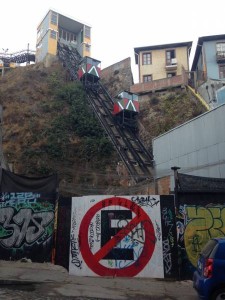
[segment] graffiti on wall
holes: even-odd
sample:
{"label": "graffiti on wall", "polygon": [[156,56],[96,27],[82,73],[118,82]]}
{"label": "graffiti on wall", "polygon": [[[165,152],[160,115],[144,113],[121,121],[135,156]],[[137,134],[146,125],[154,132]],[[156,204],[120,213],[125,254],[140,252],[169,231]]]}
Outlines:
{"label": "graffiti on wall", "polygon": [[225,207],[207,206],[208,207],[195,206],[191,206],[185,205],[180,208],[183,212],[183,225],[179,220],[179,227],[182,228],[181,233],[183,233],[184,244],[189,259],[193,266],[197,267],[197,261],[199,254],[206,243],[210,238],[216,237],[225,236]]}
{"label": "graffiti on wall", "polygon": [[204,246],[210,238],[217,237],[225,236],[225,205],[215,205],[211,203],[203,205],[184,204],[179,206],[179,212],[177,222],[177,231],[178,245],[180,249],[180,254],[184,265],[183,268],[183,274],[186,270],[188,274],[191,279],[193,272],[197,265],[197,261],[199,257],[199,254]]}
{"label": "graffiti on wall", "polygon": [[[173,202],[169,202],[167,201],[167,197],[161,195],[161,212],[162,234],[163,256],[164,267],[164,271],[165,277],[175,277],[176,272],[175,269],[177,266],[177,247],[176,230],[175,215],[174,208],[174,204]],[[166,198],[163,202],[164,197]]]}
{"label": "graffiti on wall", "polygon": [[54,200],[48,197],[47,199],[42,195],[35,193],[0,193],[0,243],[1,259],[19,259],[24,257],[32,259],[32,261],[50,261],[54,224]]}
{"label": "graffiti on wall", "polygon": [[[170,245],[176,241],[175,234],[175,225],[170,225],[170,221],[175,224],[174,219],[170,219],[170,214],[164,206],[164,219],[162,223],[161,218],[160,196],[151,196],[125,196],[121,197],[105,196],[90,196],[72,199],[71,222],[70,251],[70,259],[69,270],[70,274],[82,276],[131,276],[163,278],[165,276],[164,271],[165,269],[168,276],[172,274],[173,268],[173,262]],[[162,228],[167,228],[167,232],[166,236],[162,234]],[[168,196],[168,203],[172,203],[173,197]],[[166,268],[164,268],[164,262],[165,260]]]}

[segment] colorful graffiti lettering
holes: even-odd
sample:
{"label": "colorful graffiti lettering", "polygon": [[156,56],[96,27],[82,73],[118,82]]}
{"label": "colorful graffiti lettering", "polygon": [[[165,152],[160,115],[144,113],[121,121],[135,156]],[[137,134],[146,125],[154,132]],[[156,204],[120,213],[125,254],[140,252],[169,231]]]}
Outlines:
{"label": "colorful graffiti lettering", "polygon": [[[30,245],[37,241],[48,229],[46,231],[46,227],[53,221],[54,217],[54,212],[48,211],[50,212],[39,212],[35,213],[32,209],[29,208],[21,209],[17,212],[14,208],[10,207],[6,207],[4,208],[0,208],[0,244],[5,247],[8,248],[14,247],[19,248],[24,242]],[[52,229],[47,235],[46,240],[50,233],[52,235]]]}
{"label": "colorful graffiti lettering", "polygon": [[[185,206],[186,213],[187,217],[187,222],[185,225],[184,238],[185,248],[189,259],[193,266],[197,267],[197,261],[201,250],[206,243],[210,238],[215,237],[225,236],[225,208],[223,207],[209,206],[205,207],[191,206]],[[180,229],[182,227],[179,225]]]}
{"label": "colorful graffiti lettering", "polygon": [[21,192],[19,193],[0,193],[0,250],[2,259],[20,259],[25,255],[33,261],[50,261],[53,242],[53,238],[55,214],[55,200],[53,195],[42,194],[29,192]]}

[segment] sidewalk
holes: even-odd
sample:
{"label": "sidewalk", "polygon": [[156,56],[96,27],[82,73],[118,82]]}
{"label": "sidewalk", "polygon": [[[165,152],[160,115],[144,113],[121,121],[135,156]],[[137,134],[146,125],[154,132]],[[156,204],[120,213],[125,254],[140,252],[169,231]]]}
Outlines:
{"label": "sidewalk", "polygon": [[182,300],[198,300],[197,294],[193,288],[191,281],[169,281],[160,279],[138,278],[125,278],[93,277],[86,277],[70,276],[67,271],[63,267],[46,263],[19,262],[5,261],[0,261],[0,299],[49,299],[94,299],[98,300],[103,299],[124,300],[128,299],[145,300],[149,299],[154,300]]}

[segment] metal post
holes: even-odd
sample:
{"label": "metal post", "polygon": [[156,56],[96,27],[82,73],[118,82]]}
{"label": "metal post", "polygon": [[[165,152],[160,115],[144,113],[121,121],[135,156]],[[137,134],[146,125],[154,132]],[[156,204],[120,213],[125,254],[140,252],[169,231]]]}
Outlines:
{"label": "metal post", "polygon": [[29,44],[28,42],[27,51],[27,60],[26,65],[29,65],[30,64],[29,57]]}
{"label": "metal post", "polygon": [[175,171],[174,172],[174,188],[175,202],[175,206],[177,210],[178,204],[178,196],[177,198],[178,194],[178,171],[180,168],[181,167],[173,166],[175,167],[171,167],[171,170]]}

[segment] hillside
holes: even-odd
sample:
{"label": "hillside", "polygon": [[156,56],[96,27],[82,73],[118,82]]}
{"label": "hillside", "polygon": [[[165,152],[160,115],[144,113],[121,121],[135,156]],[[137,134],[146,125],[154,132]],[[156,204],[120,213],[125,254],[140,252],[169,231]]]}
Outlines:
{"label": "hillside", "polygon": [[[86,101],[84,91],[79,83],[69,81],[65,69],[57,62],[47,69],[41,64],[36,64],[7,71],[4,77],[0,79],[0,103],[3,108],[3,149],[5,157],[15,173],[36,177],[50,174],[54,172],[58,172],[60,183],[60,194],[65,196],[69,194],[77,195],[92,194],[123,194],[140,192],[136,189],[127,188],[129,180],[124,180],[127,171],[118,167],[119,157],[106,137],[104,132],[93,114]],[[140,136],[147,148],[151,150],[151,138],[156,136],[206,111],[185,89],[181,90],[177,89],[145,96],[140,101],[139,128]],[[112,89],[112,79],[118,90],[124,89],[125,83],[118,72],[103,84]]]}
{"label": "hillside", "polygon": [[141,108],[139,116],[139,133],[142,140],[146,146],[151,147],[151,142],[152,138],[156,137],[165,132],[177,126],[182,124],[191,119],[206,112],[206,108],[194,97],[190,91],[185,88],[181,89],[173,89],[162,92],[156,93],[148,96],[141,100]]}

